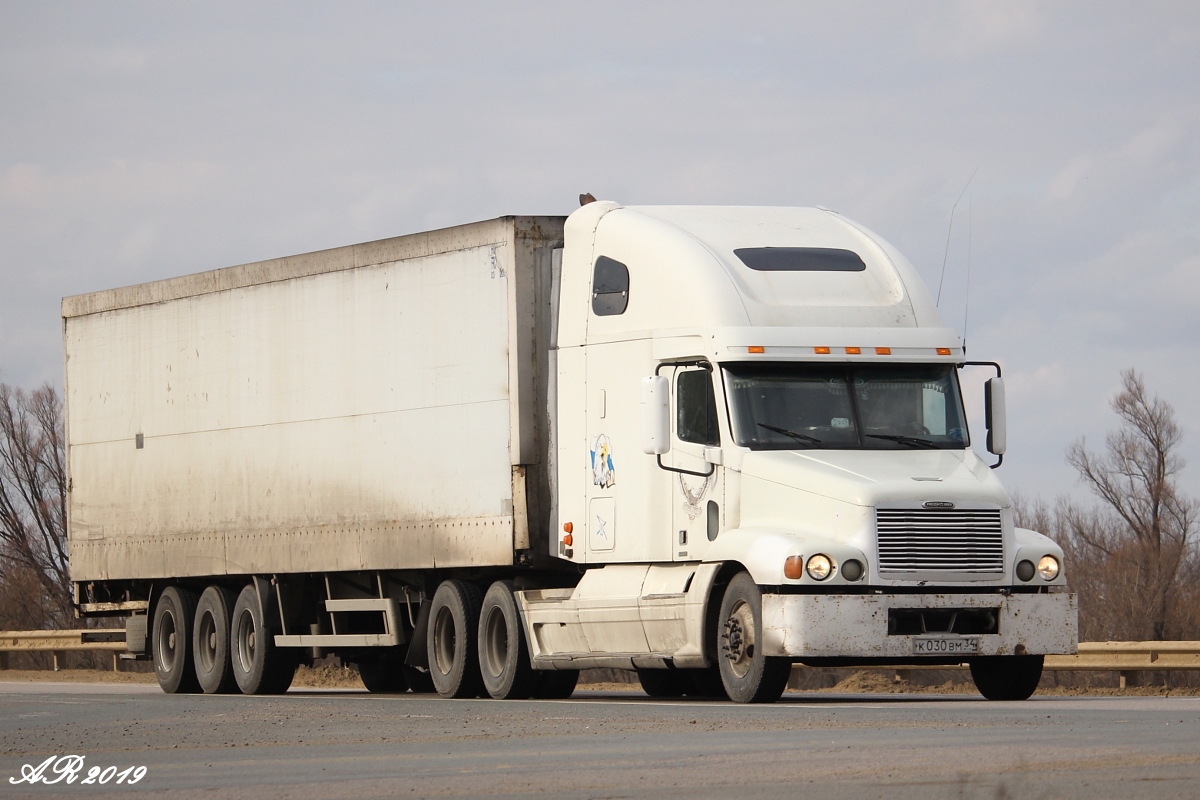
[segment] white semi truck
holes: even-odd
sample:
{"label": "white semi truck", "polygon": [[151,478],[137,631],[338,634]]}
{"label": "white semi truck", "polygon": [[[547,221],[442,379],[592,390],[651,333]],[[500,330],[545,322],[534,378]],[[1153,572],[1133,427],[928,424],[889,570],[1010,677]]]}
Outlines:
{"label": "white semi truck", "polygon": [[[909,262],[881,238],[834,212],[809,208],[635,207],[591,201],[568,217],[511,217],[67,298],[63,302],[69,465],[69,548],[79,613],[125,616],[130,654],[151,659],[165,692],[286,691],[298,664],[330,652],[356,664],[371,691],[437,691],[444,696],[559,697],[571,694],[580,668],[634,669],[650,695],[727,696],[737,702],[771,702],[784,690],[791,666],[968,665],[978,689],[989,699],[1025,699],[1037,688],[1044,655],[1076,652],[1077,606],[1064,581],[1062,550],[1046,537],[1014,526],[1012,504],[992,470],[971,448],[958,375],[970,363]],[[989,452],[1005,452],[1003,389],[998,370],[986,386]]]}

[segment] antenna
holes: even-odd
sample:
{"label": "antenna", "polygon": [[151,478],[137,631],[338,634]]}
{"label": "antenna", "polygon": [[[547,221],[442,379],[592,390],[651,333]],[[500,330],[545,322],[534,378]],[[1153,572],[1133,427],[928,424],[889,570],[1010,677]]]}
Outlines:
{"label": "antenna", "polygon": [[936,305],[940,308],[940,301],[944,280],[955,211],[959,203],[967,191],[975,175],[978,171],[978,165],[971,175],[959,196],[952,207],[946,242],[937,298]]}
{"label": "antenna", "polygon": [[973,193],[969,196],[968,241],[968,256],[966,278],[966,292],[964,303],[963,341],[962,348],[965,356],[967,349],[967,329],[969,312],[970,284],[972,260],[973,216]]}

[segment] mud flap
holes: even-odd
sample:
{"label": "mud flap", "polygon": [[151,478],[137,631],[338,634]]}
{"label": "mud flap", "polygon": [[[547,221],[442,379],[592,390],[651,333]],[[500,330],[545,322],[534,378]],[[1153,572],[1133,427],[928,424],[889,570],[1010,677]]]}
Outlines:
{"label": "mud flap", "polygon": [[429,611],[431,603],[429,599],[424,599],[421,603],[415,623],[414,631],[410,640],[404,663],[408,666],[420,668],[424,670],[428,670],[427,636],[429,620]]}

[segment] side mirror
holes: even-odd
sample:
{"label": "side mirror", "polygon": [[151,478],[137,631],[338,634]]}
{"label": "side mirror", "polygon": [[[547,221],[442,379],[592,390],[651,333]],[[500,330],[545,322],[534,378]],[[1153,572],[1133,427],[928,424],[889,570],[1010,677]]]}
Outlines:
{"label": "side mirror", "polygon": [[985,382],[985,419],[987,430],[987,449],[990,453],[1000,456],[1004,455],[1006,448],[1006,415],[1004,383],[1002,377],[995,377]]}
{"label": "side mirror", "polygon": [[670,423],[669,380],[664,376],[650,376],[642,379],[641,394],[642,424],[642,451],[649,455],[662,455],[670,451]]}

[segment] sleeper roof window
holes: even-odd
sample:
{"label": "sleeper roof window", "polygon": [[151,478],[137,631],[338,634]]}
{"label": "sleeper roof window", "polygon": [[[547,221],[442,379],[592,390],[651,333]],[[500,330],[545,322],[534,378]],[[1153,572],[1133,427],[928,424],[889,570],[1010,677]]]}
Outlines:
{"label": "sleeper roof window", "polygon": [[826,272],[848,272],[865,271],[866,265],[858,254],[850,250],[831,248],[797,247],[761,247],[734,249],[735,255],[749,268],[758,271]]}

